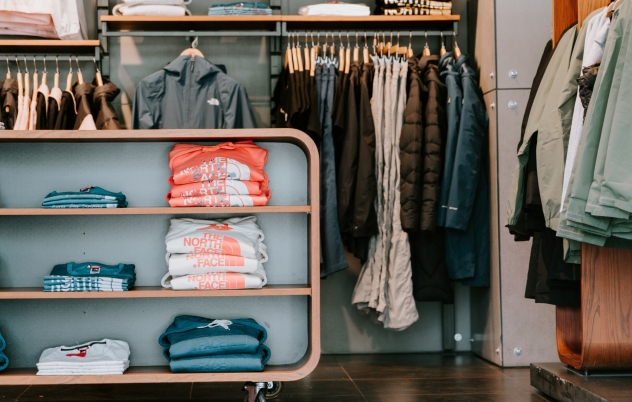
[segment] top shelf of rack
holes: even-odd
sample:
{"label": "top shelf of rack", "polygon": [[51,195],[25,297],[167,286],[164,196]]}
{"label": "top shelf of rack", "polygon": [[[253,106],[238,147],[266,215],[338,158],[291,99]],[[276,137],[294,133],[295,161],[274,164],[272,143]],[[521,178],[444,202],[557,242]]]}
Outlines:
{"label": "top shelf of rack", "polygon": [[14,53],[21,54],[39,53],[60,54],[95,54],[95,48],[99,48],[100,44],[99,40],[76,40],[32,39],[10,40],[4,39],[0,41],[0,53],[10,54]]}
{"label": "top shelf of rack", "polygon": [[155,34],[171,32],[175,33],[192,31],[198,32],[225,31],[249,31],[278,32],[278,25],[284,23],[286,30],[321,30],[328,29],[349,30],[353,29],[372,30],[435,30],[450,31],[454,29],[454,24],[461,20],[459,15],[452,15],[430,16],[426,15],[408,16],[389,16],[375,15],[360,17],[349,17],[337,16],[333,17],[286,15],[258,16],[185,16],[177,17],[155,16],[118,16],[109,15],[100,17],[106,36],[120,36],[129,33],[145,32]]}

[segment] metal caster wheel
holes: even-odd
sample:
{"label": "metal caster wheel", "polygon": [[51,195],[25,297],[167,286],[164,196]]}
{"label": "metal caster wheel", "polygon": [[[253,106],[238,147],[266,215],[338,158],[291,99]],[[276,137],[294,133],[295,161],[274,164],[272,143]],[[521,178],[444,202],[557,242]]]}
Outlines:
{"label": "metal caster wheel", "polygon": [[266,402],[266,398],[268,383],[266,382],[259,382],[255,383],[249,382],[244,385],[243,389],[248,393],[245,397],[244,402]]}
{"label": "metal caster wheel", "polygon": [[283,382],[277,381],[270,381],[268,382],[267,383],[267,392],[266,397],[268,400],[278,398],[282,391],[284,387],[284,386]]}

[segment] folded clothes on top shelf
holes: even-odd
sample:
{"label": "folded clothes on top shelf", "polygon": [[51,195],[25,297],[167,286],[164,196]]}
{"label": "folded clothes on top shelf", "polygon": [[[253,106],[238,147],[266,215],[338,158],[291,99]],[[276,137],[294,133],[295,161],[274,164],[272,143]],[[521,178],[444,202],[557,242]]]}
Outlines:
{"label": "folded clothes on top shelf", "polygon": [[6,348],[6,342],[3,337],[1,333],[0,335],[0,371],[4,370],[8,365],[9,364],[9,360],[4,353],[4,349]]}
{"label": "folded clothes on top shelf", "polygon": [[272,10],[268,5],[258,2],[236,2],[236,3],[212,5],[209,9],[208,15],[215,16],[238,15],[272,15]]}
{"label": "folded clothes on top shelf", "polygon": [[54,191],[46,195],[42,204],[43,208],[125,208],[128,204],[125,196],[122,192],[114,193],[106,190],[100,187],[88,187],[80,189],[78,192],[60,192]]}
{"label": "folded clothes on top shelf", "polygon": [[376,9],[376,14],[393,15],[451,15],[452,3],[450,0],[445,1],[437,0],[380,0]]}
{"label": "folded clothes on top shelf", "polygon": [[95,262],[81,263],[70,262],[66,264],[61,264],[54,266],[50,274],[44,277],[44,290],[52,292],[89,291],[125,291],[131,289],[134,285],[136,277],[135,272],[135,265],[129,264],[107,265]]}
{"label": "folded clothes on top shelf", "polygon": [[299,8],[299,15],[310,16],[367,16],[371,14],[371,11],[369,7],[363,4],[352,4],[334,1],[325,3],[310,5]]}
{"label": "folded clothes on top shelf", "polygon": [[178,316],[165,332],[159,338],[159,344],[164,348],[163,353],[170,362],[170,366],[173,372],[225,372],[248,371],[262,371],[264,366],[270,357],[270,350],[263,344],[267,338],[267,330],[251,318],[228,320],[214,319],[192,316]]}
{"label": "folded clothes on top shelf", "polygon": [[114,374],[122,374],[129,366],[129,361],[130,349],[126,341],[104,339],[100,341],[89,342],[81,345],[71,347],[61,346],[44,350],[37,365],[38,370],[37,375],[91,375]]}
{"label": "folded clothes on top shelf", "polygon": [[185,5],[190,3],[191,0],[184,1],[182,0],[123,0],[123,3],[115,6],[112,11],[112,15],[124,15],[128,16],[133,15],[160,16],[178,16],[191,15],[191,13]]}

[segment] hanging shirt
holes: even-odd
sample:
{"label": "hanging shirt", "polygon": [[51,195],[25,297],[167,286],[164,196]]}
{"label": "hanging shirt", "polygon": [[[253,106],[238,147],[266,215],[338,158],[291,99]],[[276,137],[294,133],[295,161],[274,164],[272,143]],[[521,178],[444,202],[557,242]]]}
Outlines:
{"label": "hanging shirt", "polygon": [[18,85],[16,80],[9,78],[4,81],[0,95],[2,102],[1,108],[2,106],[1,116],[6,130],[12,130],[15,125],[18,113]]}
{"label": "hanging shirt", "polygon": [[101,86],[97,86],[94,90],[93,96],[94,106],[96,110],[96,119],[95,124],[97,130],[120,130],[121,126],[117,115],[111,103],[119,94],[120,90],[117,86],[110,82],[108,82]]}
{"label": "hanging shirt", "polygon": [[60,112],[61,101],[62,97],[62,93],[61,89],[57,87],[53,87],[50,91],[47,108],[46,115],[46,129],[51,130],[55,129],[55,124]]}
{"label": "hanging shirt", "polygon": [[59,108],[59,113],[55,122],[54,130],[73,130],[76,121],[77,115],[77,110],[75,98],[73,93],[68,91],[63,91],[61,98],[61,102]]}
{"label": "hanging shirt", "polygon": [[39,130],[46,129],[47,121],[47,111],[48,105],[49,89],[47,85],[43,84],[39,87],[36,100],[35,113],[34,129]]}
{"label": "hanging shirt", "polygon": [[77,116],[74,127],[75,130],[97,130],[92,113],[93,105],[93,97],[95,86],[88,82],[84,82],[84,83],[76,86],[74,90],[77,106]]}
{"label": "hanging shirt", "polygon": [[193,57],[186,55],[177,58],[161,70],[143,79],[136,88],[132,120],[132,128],[137,129],[200,128],[255,128],[256,123],[245,88],[237,81],[224,73],[216,66],[202,57]]}

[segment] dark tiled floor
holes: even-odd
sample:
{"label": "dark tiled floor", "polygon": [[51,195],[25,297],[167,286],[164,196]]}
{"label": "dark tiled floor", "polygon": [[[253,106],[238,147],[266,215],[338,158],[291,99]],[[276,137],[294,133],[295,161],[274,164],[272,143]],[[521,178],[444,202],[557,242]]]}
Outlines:
{"label": "dark tiled floor", "polygon": [[[301,381],[285,383],[285,388],[281,396],[275,401],[312,402],[382,402],[544,402],[549,400],[530,386],[529,369],[502,369],[470,354],[462,354],[451,357],[444,357],[439,354],[393,354],[389,355],[353,355],[323,356],[317,369],[309,376]],[[186,400],[226,402],[243,402],[244,394],[239,383],[197,383],[193,384],[177,384],[77,386],[64,386],[0,387],[0,401],[40,402],[51,401],[178,401]]]}

